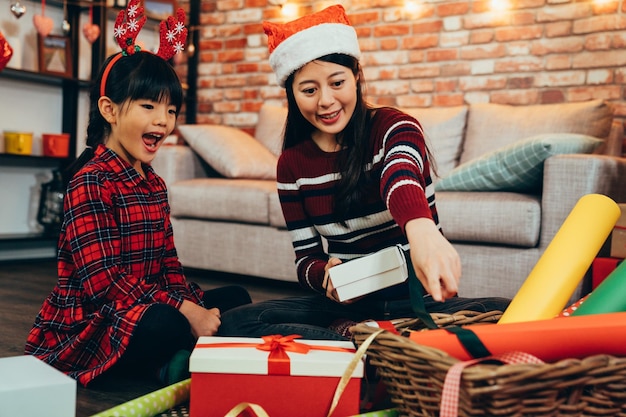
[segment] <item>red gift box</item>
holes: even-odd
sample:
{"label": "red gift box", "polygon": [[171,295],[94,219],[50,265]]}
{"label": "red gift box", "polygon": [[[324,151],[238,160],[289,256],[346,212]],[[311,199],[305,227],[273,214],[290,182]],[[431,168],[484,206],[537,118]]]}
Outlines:
{"label": "red gift box", "polygon": [[617,221],[612,232],[611,237],[611,245],[610,256],[614,258],[626,258],[626,204],[619,204],[621,212],[621,216]]}
{"label": "red gift box", "polygon": [[613,258],[599,257],[595,258],[592,264],[592,289],[597,288],[612,271],[616,269],[619,264],[624,260],[620,258]]}
{"label": "red gift box", "polygon": [[[222,417],[241,402],[260,405],[271,417],[316,416],[325,417],[330,409],[339,381],[355,357],[354,345],[350,342],[318,340],[294,340],[294,336],[269,336],[262,338],[200,337],[190,358],[191,385],[190,398],[190,417]],[[363,372],[363,362],[359,360],[333,412],[332,417],[352,416],[359,413],[360,389]]]}

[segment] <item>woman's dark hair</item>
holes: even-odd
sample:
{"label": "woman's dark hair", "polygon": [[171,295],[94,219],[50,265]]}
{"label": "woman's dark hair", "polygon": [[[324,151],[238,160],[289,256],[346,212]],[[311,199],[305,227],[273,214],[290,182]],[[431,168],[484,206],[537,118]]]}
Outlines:
{"label": "woman's dark hair", "polygon": [[[344,223],[352,209],[360,203],[370,176],[364,169],[371,156],[369,145],[369,133],[371,114],[371,108],[363,98],[363,85],[364,79],[359,61],[354,57],[343,54],[330,54],[321,57],[316,60],[342,65],[350,69],[352,73],[357,79],[357,101],[353,115],[341,135],[337,137],[338,144],[346,149],[344,157],[339,160],[337,169],[341,173],[341,177],[336,186],[334,206],[334,212],[340,222]],[[283,149],[287,149],[299,143],[310,139],[315,129],[302,115],[297,105],[294,94],[293,85],[295,72],[286,79],[286,93],[288,105],[288,114],[285,129]]]}
{"label": "woman's dark hair", "polygon": [[[169,63],[155,54],[149,52],[139,51],[132,55],[122,57],[116,62],[112,66],[105,82],[105,95],[118,105],[128,101],[146,99],[158,102],[165,100],[176,107],[177,115],[183,104],[183,89],[177,74]],[[97,78],[93,83],[90,92],[90,99],[89,120],[87,130],[86,149],[68,169],[65,177],[68,181],[77,171],[93,157],[95,148],[100,144],[104,143],[111,131],[111,126],[100,113],[98,106],[101,84],[104,73],[110,62],[116,55],[112,55],[103,63]]]}

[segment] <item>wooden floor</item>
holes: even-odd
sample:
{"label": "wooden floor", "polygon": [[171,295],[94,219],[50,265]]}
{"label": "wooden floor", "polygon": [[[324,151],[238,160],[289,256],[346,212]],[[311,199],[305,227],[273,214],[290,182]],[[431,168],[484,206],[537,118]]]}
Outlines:
{"label": "wooden floor", "polygon": [[[54,260],[26,260],[28,261],[0,262],[0,358],[23,354],[25,340],[43,301],[55,284],[56,280],[56,264]],[[117,380],[103,381],[92,388],[84,388],[78,385],[77,394],[76,417],[87,417],[160,388],[155,382],[143,380]],[[187,279],[198,283],[204,290],[228,284],[238,284],[247,288],[254,302],[274,298],[303,294],[303,290],[295,283],[291,283],[193,270],[186,270]]]}

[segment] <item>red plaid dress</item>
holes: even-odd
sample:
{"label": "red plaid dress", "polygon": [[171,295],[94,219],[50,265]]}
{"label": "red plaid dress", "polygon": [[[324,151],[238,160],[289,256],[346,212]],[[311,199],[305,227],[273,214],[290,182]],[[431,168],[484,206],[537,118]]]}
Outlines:
{"label": "red plaid dress", "polygon": [[44,303],[28,336],[25,352],[39,358],[86,385],[113,365],[123,355],[135,328],[148,306],[154,303],[164,303],[178,308],[185,299],[201,305],[203,293],[197,285],[186,281],[174,245],[166,186],[148,165],[144,167],[148,179],[143,179],[136,170],[103,145],[96,148],[95,157],[78,172],[70,182],[64,202],[65,217],[59,240],[58,263],[58,282]]}

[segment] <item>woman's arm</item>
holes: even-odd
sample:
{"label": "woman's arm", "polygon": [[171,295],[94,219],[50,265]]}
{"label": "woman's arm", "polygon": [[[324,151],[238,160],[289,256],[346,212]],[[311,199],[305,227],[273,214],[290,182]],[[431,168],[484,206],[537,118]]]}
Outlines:
{"label": "woman's arm", "polygon": [[416,120],[400,113],[394,113],[395,118],[385,132],[385,140],[380,144],[384,149],[384,161],[381,176],[381,195],[396,222],[404,230],[410,245],[411,258],[417,277],[435,300],[442,301],[456,294],[461,274],[461,263],[457,252],[442,234],[438,224],[434,190],[430,175],[430,165],[422,128]]}

